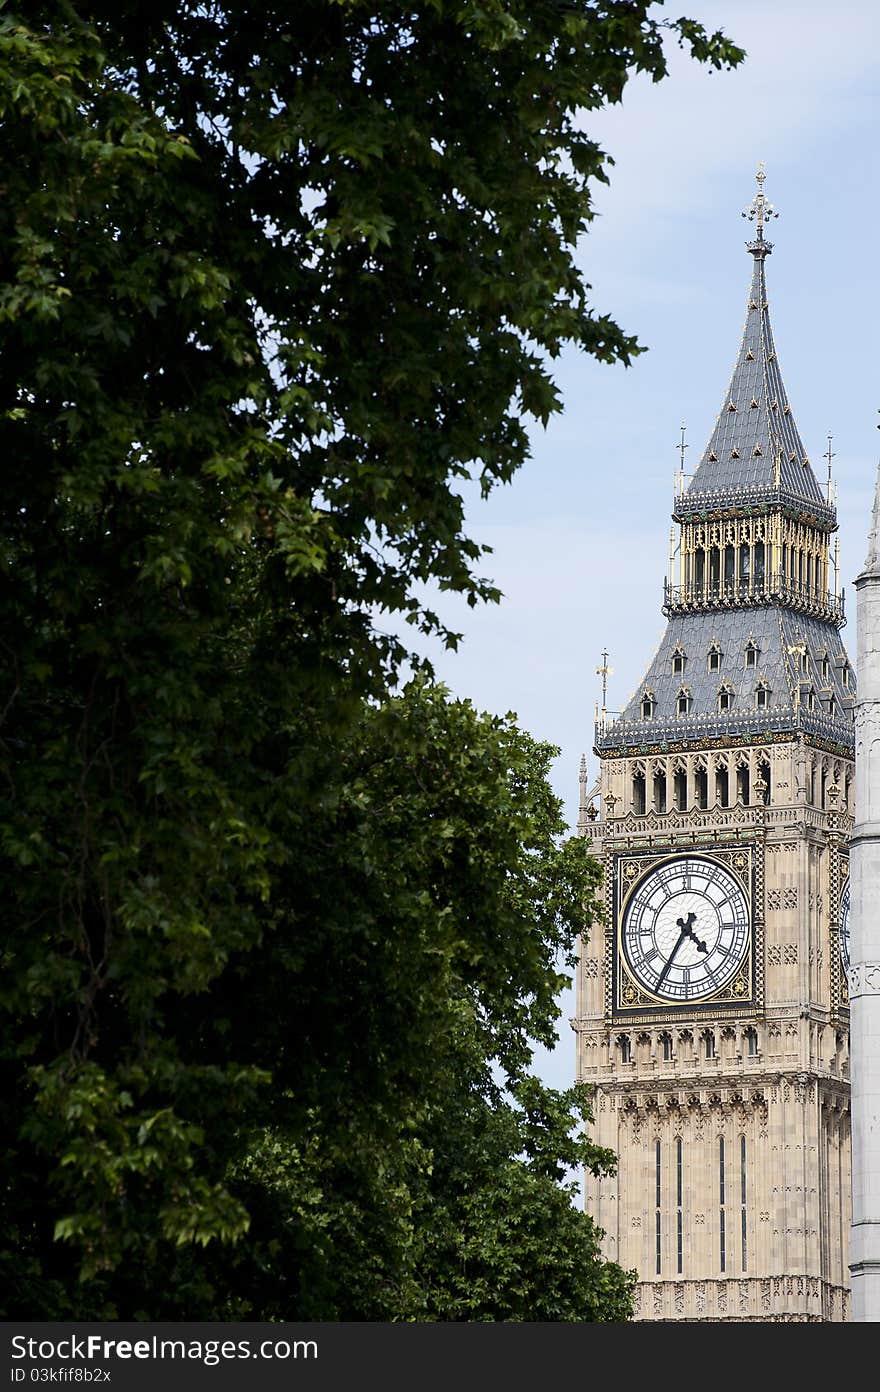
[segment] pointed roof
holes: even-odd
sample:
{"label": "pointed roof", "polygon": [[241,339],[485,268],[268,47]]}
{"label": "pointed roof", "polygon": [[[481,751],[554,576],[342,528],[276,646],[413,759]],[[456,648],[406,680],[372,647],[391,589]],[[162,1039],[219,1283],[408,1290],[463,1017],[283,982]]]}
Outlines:
{"label": "pointed roof", "polygon": [[[716,582],[701,595],[689,582],[665,588],[667,627],[643,680],[620,711],[603,713],[596,726],[595,751],[603,757],[616,753],[639,756],[767,743],[803,732],[826,749],[852,756],[856,682],[838,630],[845,620],[837,597],[819,594],[817,581],[801,589],[778,571],[779,558],[772,555],[760,584],[725,588]],[[816,482],[789,406],[772,338],[765,286],[765,261],[773,247],[764,238],[764,222],[775,213],[763,197],[763,166],[759,167],[757,196],[745,215],[757,222],[757,237],[746,246],[755,259],[744,332],[728,390],[691,487],[676,499],[674,519],[777,510],[807,517],[823,533],[836,529],[836,511]],[[880,469],[865,573],[855,584],[880,573]]]}
{"label": "pointed roof", "polygon": [[754,262],[742,338],[731,378],[708,442],[688,490],[677,501],[676,516],[706,508],[767,501],[784,498],[796,504],[806,504],[828,522],[836,519],[815,477],[791,411],[772,336],[764,266],[774,244],[764,239],[764,223],[777,214],[763,195],[763,165],[758,173],[758,193],[744,215],[757,222],[757,237],[746,244]]}
{"label": "pointed roof", "polygon": [[[838,631],[820,620],[776,605],[744,612],[736,610],[672,616],[643,679],[617,717],[597,737],[597,747],[648,746],[703,738],[749,734],[760,738],[772,732],[803,729],[839,744],[852,744],[852,712],[856,693],[855,676]],[[718,708],[722,687],[729,693],[729,705],[723,713]],[[757,706],[758,687],[765,689],[765,706]],[[642,707],[648,694],[652,713],[647,720]],[[754,649],[751,661],[745,656],[748,648]]]}

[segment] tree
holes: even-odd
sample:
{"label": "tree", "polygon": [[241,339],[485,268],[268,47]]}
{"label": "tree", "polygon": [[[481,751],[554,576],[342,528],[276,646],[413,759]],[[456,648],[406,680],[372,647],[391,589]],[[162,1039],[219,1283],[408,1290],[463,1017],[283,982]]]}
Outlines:
{"label": "tree", "polygon": [[[496,1200],[484,1191],[465,1214],[460,1184],[481,1125],[517,1201],[553,1212],[551,1152],[570,1154],[559,1102],[545,1098],[541,1165],[518,1162],[512,1139],[529,1124],[528,1041],[546,1036],[556,947],[569,952],[590,878],[575,846],[556,853],[557,818],[512,729],[484,725],[420,686],[401,707],[388,700],[404,650],[375,617],[394,612],[424,630],[444,630],[418,596],[427,579],[479,601],[497,596],[464,529],[459,481],[477,476],[485,492],[510,479],[527,452],[525,421],[560,409],[548,362],[568,342],[607,361],[629,361],[637,343],[592,308],[572,251],[590,221],[588,179],[604,177],[605,155],[579,130],[579,112],[619,98],[630,70],[665,74],[661,27],[647,4],[501,0],[304,0],[299,4],[40,0],[0,14],[0,383],[3,654],[0,840],[8,933],[0,982],[5,1264],[16,1316],[238,1313],[244,1272],[266,1291],[253,1317],[272,1309],[272,1282],[287,1279],[286,1318],[313,1307],[332,1317],[465,1317],[468,1298],[443,1271],[453,1243],[498,1244]],[[725,39],[681,19],[670,26],[701,60],[720,67],[743,56]],[[469,801],[440,863],[426,822],[463,781]],[[458,1134],[445,1190],[429,1178],[439,1136]],[[485,828],[497,842],[481,867],[493,889],[484,905],[471,851]],[[359,1285],[338,1279],[322,1252],[365,1261]],[[408,776],[380,808],[370,777]],[[487,1291],[478,1316],[524,1307]],[[613,1276],[614,1298],[594,1310],[624,1308],[625,1279]],[[544,798],[544,829],[532,847],[527,833]],[[424,1105],[426,1087],[447,1098],[442,1114]],[[489,796],[511,815],[506,840]],[[434,1073],[421,1057],[437,1031]],[[492,1061],[510,1083],[496,1092]]]}

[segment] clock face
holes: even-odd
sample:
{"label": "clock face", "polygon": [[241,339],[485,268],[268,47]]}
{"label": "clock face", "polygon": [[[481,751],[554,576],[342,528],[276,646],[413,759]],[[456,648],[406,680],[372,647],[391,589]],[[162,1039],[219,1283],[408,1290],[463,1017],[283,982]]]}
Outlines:
{"label": "clock face", "polygon": [[718,861],[696,856],[673,858],[651,869],[635,886],[624,908],[621,925],[621,947],[630,972],[645,990],[659,999],[672,1002],[686,1002],[707,999],[730,982],[743,962],[749,939],[749,904],[740,882]]}
{"label": "clock face", "polygon": [[850,884],[847,878],[840,900],[839,929],[840,948],[844,971],[848,974],[850,963]]}

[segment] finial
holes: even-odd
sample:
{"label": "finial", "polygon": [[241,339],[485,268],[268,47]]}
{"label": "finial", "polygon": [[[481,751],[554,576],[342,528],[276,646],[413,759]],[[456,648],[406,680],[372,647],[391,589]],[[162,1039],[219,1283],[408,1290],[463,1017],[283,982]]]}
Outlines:
{"label": "finial", "polygon": [[587,774],[586,757],[582,752],[580,761],[579,780],[580,786],[578,819],[577,826],[578,832],[583,834],[586,825],[587,811],[587,801],[586,794]]}
{"label": "finial", "polygon": [[828,448],[823,457],[827,460],[827,500],[830,506],[832,502],[832,459],[837,455],[832,449],[833,434],[829,433],[827,437],[828,443]]}
{"label": "finial", "polygon": [[683,421],[681,428],[680,441],[677,447],[680,455],[680,465],[678,485],[678,493],[680,497],[684,492],[685,464],[685,451],[689,447],[685,440],[686,432],[686,425]]}
{"label": "finial", "polygon": [[871,529],[868,540],[868,551],[862,573],[873,575],[880,573],[880,466],[878,466],[877,480],[875,488]]}
{"label": "finial", "polygon": [[607,648],[602,651],[602,665],[596,668],[596,674],[602,676],[602,711],[605,712],[606,704],[607,680],[608,676],[613,675],[613,668],[609,667],[607,661],[609,654]]}
{"label": "finial", "polygon": [[757,235],[756,240],[747,244],[748,249],[754,254],[765,255],[772,250],[772,243],[765,241],[763,233],[765,223],[778,215],[774,207],[766,198],[763,192],[763,184],[766,178],[763,162],[759,162],[756,178],[757,191],[750,205],[743,211],[742,216],[755,223]]}

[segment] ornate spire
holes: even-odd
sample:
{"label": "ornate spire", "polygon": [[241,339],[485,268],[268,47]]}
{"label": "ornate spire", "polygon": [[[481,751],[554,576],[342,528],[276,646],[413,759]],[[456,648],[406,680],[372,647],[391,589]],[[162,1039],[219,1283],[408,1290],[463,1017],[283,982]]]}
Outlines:
{"label": "ornate spire", "polygon": [[[641,788],[629,802],[644,812],[653,779],[659,779],[658,806],[675,767],[655,765],[652,758],[679,749],[703,749],[743,735],[753,744],[804,730],[844,751],[852,751],[854,687],[838,630],[845,623],[843,597],[837,594],[837,550],[834,554],[835,592],[829,592],[829,536],[837,528],[833,492],[823,476],[821,489],[807,458],[785,392],[770,325],[765,282],[767,224],[774,213],[764,194],[764,167],[759,168],[756,196],[744,215],[756,224],[756,238],[748,246],[753,262],[745,326],[730,382],[708,443],[686,491],[678,490],[672,516],[681,525],[678,546],[672,538],[677,575],[665,582],[663,612],[670,621],[645,676],[619,714],[597,720],[595,748],[602,758],[623,750],[639,758]],[[880,472],[868,566],[880,584]],[[687,444],[682,426],[678,477],[681,481]],[[833,437],[829,436],[825,459],[831,469]]]}
{"label": "ornate spire", "polygon": [[582,835],[585,830],[588,820],[587,777],[587,766],[585,753],[582,753],[580,761],[579,780],[580,788],[578,820],[577,824],[578,830]]}
{"label": "ornate spire", "polygon": [[704,508],[708,502],[720,507],[765,502],[768,494],[784,494],[795,503],[807,505],[833,523],[833,511],[816,480],[792,414],[778,362],[771,328],[765,278],[765,260],[773,245],[764,239],[765,225],[777,214],[763,192],[764,172],[762,164],[757,173],[758,192],[742,215],[756,224],[757,237],[746,244],[754,259],[754,263],[742,339],[730,382],[704,453],[687,492],[676,502],[676,515]]}

